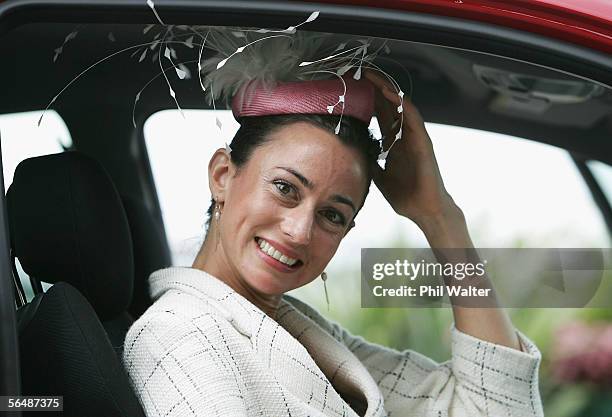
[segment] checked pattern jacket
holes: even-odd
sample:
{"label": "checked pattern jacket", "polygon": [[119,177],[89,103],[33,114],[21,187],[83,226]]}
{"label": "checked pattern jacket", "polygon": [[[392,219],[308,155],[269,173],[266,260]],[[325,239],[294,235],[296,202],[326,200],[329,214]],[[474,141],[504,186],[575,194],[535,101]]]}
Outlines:
{"label": "checked pattern jacket", "polygon": [[124,344],[124,365],[136,393],[148,417],[201,417],[205,416],[248,417],[252,416],[279,417],[333,416],[338,417],[451,417],[543,417],[538,385],[538,372],[541,356],[534,344],[518,331],[523,351],[516,350],[477,339],[451,327],[452,358],[440,364],[412,350],[398,351],[368,342],[326,319],[309,306],[292,297],[284,296],[275,321],[217,278],[197,269],[172,267],[154,272],[150,278],[152,296],[157,301],[131,326]]}

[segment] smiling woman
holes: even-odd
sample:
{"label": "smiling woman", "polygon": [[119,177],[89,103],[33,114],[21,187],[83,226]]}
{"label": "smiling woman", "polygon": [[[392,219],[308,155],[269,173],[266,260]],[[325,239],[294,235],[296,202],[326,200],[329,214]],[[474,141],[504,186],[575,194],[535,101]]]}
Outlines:
{"label": "smiling woman", "polygon": [[[234,116],[241,126],[230,144],[215,151],[208,164],[209,187],[212,197],[206,238],[190,268],[168,268],[154,272],[149,280],[154,303],[131,328],[125,340],[124,364],[147,415],[286,416],[306,415],[371,416],[399,415],[440,416],[488,416],[493,415],[542,416],[537,373],[540,357],[538,349],[511,324],[503,309],[482,309],[454,306],[453,357],[450,363],[439,364],[415,352],[392,350],[357,338],[286,293],[325,276],[325,270],[364,204],[372,179],[395,213],[414,221],[443,257],[445,248],[469,248],[473,247],[462,212],[446,190],[422,118],[399,86],[372,71],[341,62],[334,64],[346,69],[341,75],[331,72],[331,79],[294,79],[301,64],[318,62],[299,48],[314,45],[306,34],[289,41],[284,35],[269,48],[252,54],[285,76],[274,80],[249,79],[242,67],[246,62],[229,59],[245,48],[221,54],[206,65],[223,72],[207,79],[215,92],[228,94]],[[384,140],[379,145],[367,129],[373,115],[378,119]],[[280,59],[274,55],[295,46],[299,53]],[[376,162],[386,160],[384,170]],[[481,371],[473,373],[475,362]]]}
{"label": "smiling woman", "polygon": [[[338,136],[330,132],[338,123],[337,116],[293,115],[245,118],[231,145],[231,161],[224,149],[217,150],[209,162],[209,182],[213,198],[209,212],[223,213],[224,222],[215,221],[210,227],[205,241],[194,262],[194,266],[224,278],[229,285],[238,289],[239,293],[272,315],[282,294],[306,284],[321,274],[335,252],[341,240],[354,224],[354,219],[365,200],[371,179],[371,165],[375,163],[379,150],[377,143],[371,137],[365,123],[349,117],[344,117]],[[219,238],[230,238],[239,245],[219,244]],[[287,257],[296,260],[291,267],[282,262]]]}
{"label": "smiling woman", "polygon": [[[453,360],[441,365],[413,351],[399,352],[364,341],[323,318],[313,309],[284,293],[305,285],[317,278],[332,258],[364,202],[373,172],[378,148],[362,122],[346,116],[337,135],[332,132],[338,118],[331,116],[298,115],[294,116],[267,116],[261,119],[238,118],[247,131],[260,133],[252,138],[239,131],[228,148],[215,151],[208,164],[209,184],[213,200],[208,234],[191,268],[169,268],[155,272],[150,279],[152,296],[157,302],[131,327],[125,342],[124,363],[147,415],[162,415],[181,406],[178,416],[195,414],[236,416],[317,415],[383,416],[387,414],[436,416],[451,410],[458,416],[495,415],[502,412],[515,416],[542,416],[537,384],[538,349],[525,337],[511,328],[504,334],[503,313],[481,310],[489,319],[478,318],[478,312],[457,308],[456,325],[482,336],[476,338],[458,329],[453,329]],[[454,232],[447,238],[436,229],[423,226],[434,247],[464,243],[467,236]],[[484,371],[474,376],[473,360],[482,361]],[[489,401],[490,395],[512,399],[507,402]],[[476,333],[470,326],[471,318],[479,325]],[[419,123],[409,125],[411,132],[417,131]],[[492,353],[480,358],[479,350]],[[270,129],[255,129],[266,124]]]}

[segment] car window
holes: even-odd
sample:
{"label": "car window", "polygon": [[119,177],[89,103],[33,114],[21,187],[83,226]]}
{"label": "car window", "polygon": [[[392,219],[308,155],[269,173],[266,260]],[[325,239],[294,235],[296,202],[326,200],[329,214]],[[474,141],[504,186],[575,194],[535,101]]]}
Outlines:
{"label": "car window", "polygon": [[[54,111],[47,111],[43,121],[38,127],[38,121],[42,112],[34,111],[0,115],[0,130],[3,173],[5,192],[12,183],[15,170],[18,164],[25,159],[32,157],[62,152],[72,147],[72,139],[65,123],[58,113]],[[16,260],[19,275],[28,301],[33,297],[33,291],[29,279]],[[43,283],[43,289],[49,288],[47,284]]]}
{"label": "car window", "polygon": [[22,160],[32,157],[61,152],[72,147],[72,139],[66,125],[57,112],[51,110],[46,112],[45,116],[39,127],[38,122],[41,115],[41,111],[6,114],[0,115],[0,132],[2,148],[2,160],[5,192],[12,182],[14,172],[17,166]]}
{"label": "car window", "polygon": [[[604,247],[608,244],[605,224],[569,154],[563,149],[518,138],[483,131],[436,124],[427,124],[446,186],[465,214],[476,245],[482,247]],[[230,142],[238,126],[229,111],[185,111],[185,119],[174,109],[153,114],[144,125],[144,135],[174,262],[178,265],[190,265],[203,239],[205,215],[211,200],[207,179],[207,164],[214,150]],[[359,257],[355,257],[362,247],[387,247],[390,242],[396,242],[395,246],[428,246],[419,229],[408,220],[396,215],[373,184],[367,200],[356,220],[356,228],[346,236],[332,262],[337,266],[350,265],[358,268]],[[378,137],[378,128],[375,119],[370,127]],[[216,126],[217,117],[223,126],[221,132]]]}

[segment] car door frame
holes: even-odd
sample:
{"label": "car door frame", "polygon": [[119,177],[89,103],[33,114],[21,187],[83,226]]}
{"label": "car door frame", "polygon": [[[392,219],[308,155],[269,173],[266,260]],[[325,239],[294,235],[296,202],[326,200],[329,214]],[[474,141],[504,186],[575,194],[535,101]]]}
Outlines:
{"label": "car door frame", "polygon": [[[168,18],[168,22],[197,23],[198,17],[206,14],[207,23],[222,25],[243,25],[256,22],[258,26],[274,26],[306,16],[315,5],[321,12],[322,17],[312,24],[310,29],[320,31],[333,27],[332,32],[389,37],[464,49],[467,43],[471,50],[502,56],[571,73],[612,88],[612,57],[591,49],[535,34],[474,21],[430,14],[375,9],[370,7],[341,5],[325,3],[309,3],[270,1],[156,0],[155,4],[161,15]],[[0,3],[0,34],[26,22],[83,21],[89,22],[158,23],[143,0],[69,0],[57,1],[35,0],[8,0]],[[19,394],[19,364],[12,282],[10,249],[5,199],[3,195],[0,210],[0,321],[0,395]]]}

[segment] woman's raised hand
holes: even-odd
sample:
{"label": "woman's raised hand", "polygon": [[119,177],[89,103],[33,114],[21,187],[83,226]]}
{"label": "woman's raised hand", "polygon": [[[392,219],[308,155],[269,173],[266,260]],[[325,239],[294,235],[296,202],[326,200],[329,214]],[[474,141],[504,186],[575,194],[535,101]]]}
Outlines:
{"label": "woman's raised hand", "polygon": [[[384,171],[376,164],[374,171],[374,182],[396,213],[411,219],[420,226],[429,219],[458,211],[457,207],[445,188],[435,157],[431,140],[427,132],[422,118],[418,110],[405,96],[402,100],[389,82],[380,75],[368,69],[364,75],[376,88],[375,111],[383,137],[383,151],[387,151],[393,142],[402,124],[400,118],[403,118],[401,137],[392,147],[387,156]],[[402,103],[402,113],[397,111]]]}

